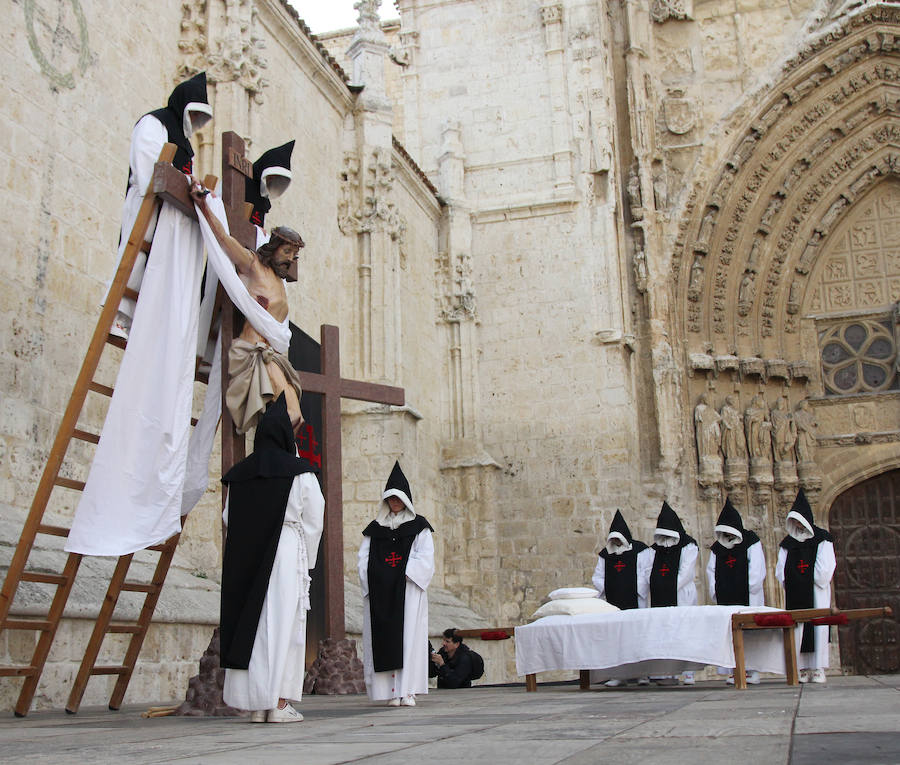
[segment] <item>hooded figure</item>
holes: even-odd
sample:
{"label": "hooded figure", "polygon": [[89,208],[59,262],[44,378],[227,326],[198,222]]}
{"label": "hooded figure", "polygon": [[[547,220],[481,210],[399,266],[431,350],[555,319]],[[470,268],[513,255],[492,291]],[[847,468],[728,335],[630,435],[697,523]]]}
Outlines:
{"label": "hooded figure", "polygon": [[711,551],[706,571],[710,597],[717,605],[764,605],[765,556],[758,534],[743,528],[741,516],[727,497],[714,529],[716,542],[709,547]]}
{"label": "hooded figure", "polygon": [[229,488],[223,517],[228,526],[223,559],[221,599],[221,666],[226,668],[224,695],[226,703],[242,709],[269,710],[269,722],[298,720],[282,702],[301,699],[305,664],[306,613],[309,608],[309,570],[315,566],[324,517],[324,501],[312,466],[298,455],[283,393],[265,412],[256,429],[253,454],[233,466],[221,480]]}
{"label": "hooded figure", "polygon": [[[204,246],[199,224],[170,204],[162,204],[154,227],[149,258],[138,257],[127,286],[140,290],[140,300],[126,307],[124,299],[110,332],[128,338],[100,439],[66,544],[66,551],[89,555],[121,556],[155,545],[180,532],[191,421],[198,340],[200,296]],[[210,118],[203,73],[175,87],[167,107],[141,117],[132,133],[129,186],[123,210],[119,254],[121,258],[163,144],[170,140],[179,147],[175,162],[179,169],[187,168],[193,154],[188,138],[191,132]],[[205,475],[208,457],[200,462]]]}
{"label": "hooded figure", "polygon": [[[271,209],[271,201],[282,195],[290,185],[292,177],[291,168],[291,157],[295,142],[292,140],[282,145],[265,151],[253,164],[253,177],[246,178],[245,201],[253,205],[250,221],[260,229],[264,228],[266,215]],[[259,240],[256,246],[261,246]]]}
{"label": "hooded figure", "polygon": [[427,635],[428,623],[427,589],[434,572],[433,529],[425,518],[415,513],[409,483],[396,461],[382,495],[382,500],[375,518],[362,532],[364,536],[358,555],[358,569],[364,602],[363,614],[364,672],[368,695],[371,700],[388,700],[390,706],[415,706],[415,694],[427,693],[428,677]]}
{"label": "hooded figure", "polygon": [[599,559],[592,578],[593,583],[603,599],[623,610],[647,607],[647,597],[649,589],[649,575],[654,553],[642,542],[633,540],[630,530],[621,513],[618,509],[609,529],[604,549],[599,552]]}
{"label": "hooded figure", "polygon": [[664,501],[657,521],[652,548],[654,555],[649,579],[650,607],[697,605],[697,594],[694,580],[699,549],[695,540],[685,533],[684,527],[674,510]]}
{"label": "hooded figure", "polygon": [[[785,591],[785,605],[787,609],[828,608],[831,603],[831,590],[830,585],[836,566],[835,554],[831,537],[827,531],[815,525],[812,510],[801,488],[786,519],[787,536],[780,542],[775,574]],[[828,648],[829,626],[813,626],[807,623],[803,626],[798,666],[801,670],[801,681],[825,682],[824,668],[829,667],[829,653]]]}
{"label": "hooded figure", "polygon": [[[118,259],[122,256],[153,174],[153,168],[165,143],[173,143],[177,148],[172,164],[186,174],[193,173],[193,149],[189,140],[192,134],[212,119],[212,112],[208,102],[206,72],[202,72],[176,86],[169,97],[167,106],[147,113],[137,122],[132,132],[129,159],[128,185],[123,209],[118,251]],[[135,300],[125,298],[121,301],[112,332],[127,339],[135,310]],[[147,259],[145,253],[139,253],[127,286],[137,292],[140,288]],[[148,242],[153,239],[157,214],[154,210],[146,236]]]}

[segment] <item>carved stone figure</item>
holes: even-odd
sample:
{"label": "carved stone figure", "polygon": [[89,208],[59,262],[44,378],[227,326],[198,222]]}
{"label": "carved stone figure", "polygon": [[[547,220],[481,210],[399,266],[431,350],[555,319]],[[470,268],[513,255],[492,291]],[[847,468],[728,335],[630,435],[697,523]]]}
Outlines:
{"label": "carved stone figure", "polygon": [[739,289],[738,308],[739,315],[744,316],[748,315],[752,307],[755,296],[755,274],[751,271],[747,271],[741,281]]}
{"label": "carved stone figure", "polygon": [[757,485],[773,483],[772,462],[772,442],[771,438],[772,424],[769,418],[769,410],[762,393],[758,393],[752,400],[744,415],[744,420],[748,450],[751,457],[750,474],[751,481]]}
{"label": "carved stone figure", "polygon": [[747,448],[743,423],[741,414],[736,405],[737,400],[735,395],[731,394],[726,397],[725,402],[720,411],[722,434],[722,450],[727,461],[735,459],[746,460],[747,456]]}
{"label": "carved stone figure", "polygon": [[773,445],[773,449],[776,461],[783,462],[792,462],[794,458],[794,447],[797,441],[797,429],[792,415],[787,405],[786,397],[779,397],[771,413]]}
{"label": "carved stone figure", "polygon": [[646,260],[646,256],[642,248],[637,248],[633,257],[633,266],[636,290],[641,293],[645,293],[648,285],[648,272]]}
{"label": "carved stone figure", "polygon": [[632,219],[639,220],[643,218],[643,208],[640,179],[638,173],[637,167],[633,166],[629,172],[628,179],[626,185],[626,191],[628,195]]}
{"label": "carved stone figure", "polygon": [[794,414],[794,421],[796,429],[796,455],[798,463],[813,463],[817,444],[815,432],[817,422],[814,414],[810,408],[808,399],[804,399],[799,404]]}
{"label": "carved stone figure", "polygon": [[721,440],[720,415],[708,402],[708,394],[704,393],[700,396],[694,412],[695,431],[701,484],[708,485],[722,480]]}

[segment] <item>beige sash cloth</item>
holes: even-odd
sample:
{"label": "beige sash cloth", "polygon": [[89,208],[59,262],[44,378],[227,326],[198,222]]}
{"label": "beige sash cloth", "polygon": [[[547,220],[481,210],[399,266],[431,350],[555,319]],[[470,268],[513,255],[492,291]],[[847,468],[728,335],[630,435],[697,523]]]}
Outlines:
{"label": "beige sash cloth", "polygon": [[299,377],[286,355],[279,353],[269,346],[261,342],[253,343],[237,338],[232,343],[229,353],[229,375],[230,379],[226,392],[226,404],[231,415],[238,433],[242,434],[254,426],[268,403],[274,399],[275,395],[266,367],[269,362],[274,362],[282,369],[289,384],[294,388],[299,399],[302,393]]}

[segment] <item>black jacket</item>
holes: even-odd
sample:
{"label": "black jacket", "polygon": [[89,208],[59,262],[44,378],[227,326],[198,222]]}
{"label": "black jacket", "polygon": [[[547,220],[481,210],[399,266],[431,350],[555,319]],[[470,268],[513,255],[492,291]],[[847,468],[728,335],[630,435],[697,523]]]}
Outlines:
{"label": "black jacket", "polygon": [[438,688],[454,689],[458,688],[471,687],[472,661],[467,644],[460,643],[452,658],[448,657],[444,648],[440,648],[437,652],[444,660],[445,664],[439,668],[429,658],[429,677],[437,677],[437,684]]}

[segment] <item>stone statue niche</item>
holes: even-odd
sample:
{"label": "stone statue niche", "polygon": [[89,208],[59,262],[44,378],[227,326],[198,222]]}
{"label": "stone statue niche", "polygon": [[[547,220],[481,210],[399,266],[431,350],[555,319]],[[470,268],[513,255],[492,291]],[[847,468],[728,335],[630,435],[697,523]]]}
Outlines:
{"label": "stone statue niche", "polygon": [[750,482],[758,485],[771,485],[774,480],[772,470],[772,425],[769,415],[769,410],[761,391],[754,396],[744,414],[744,422],[748,453],[750,457]]}
{"label": "stone statue niche", "polygon": [[708,403],[708,394],[704,392],[700,396],[694,411],[694,419],[699,471],[699,481],[701,485],[708,486],[720,483],[723,478],[722,455],[722,434],[720,425],[721,415]]}
{"label": "stone statue niche", "polygon": [[772,445],[774,457],[774,482],[777,489],[791,488],[797,484],[797,476],[794,459],[794,452],[797,439],[797,428],[786,397],[781,396],[776,401],[770,415],[772,426]]}
{"label": "stone statue niche", "polygon": [[807,489],[816,490],[821,487],[821,473],[815,461],[815,457],[817,445],[816,434],[817,423],[815,415],[810,406],[808,399],[803,399],[799,404],[793,415],[796,432],[795,450],[797,462],[797,469],[800,483]]}
{"label": "stone statue niche", "polygon": [[729,394],[720,410],[720,421],[722,452],[725,460],[724,477],[726,487],[730,489],[746,483],[748,478],[748,454],[742,414],[739,409],[738,400],[736,394]]}

